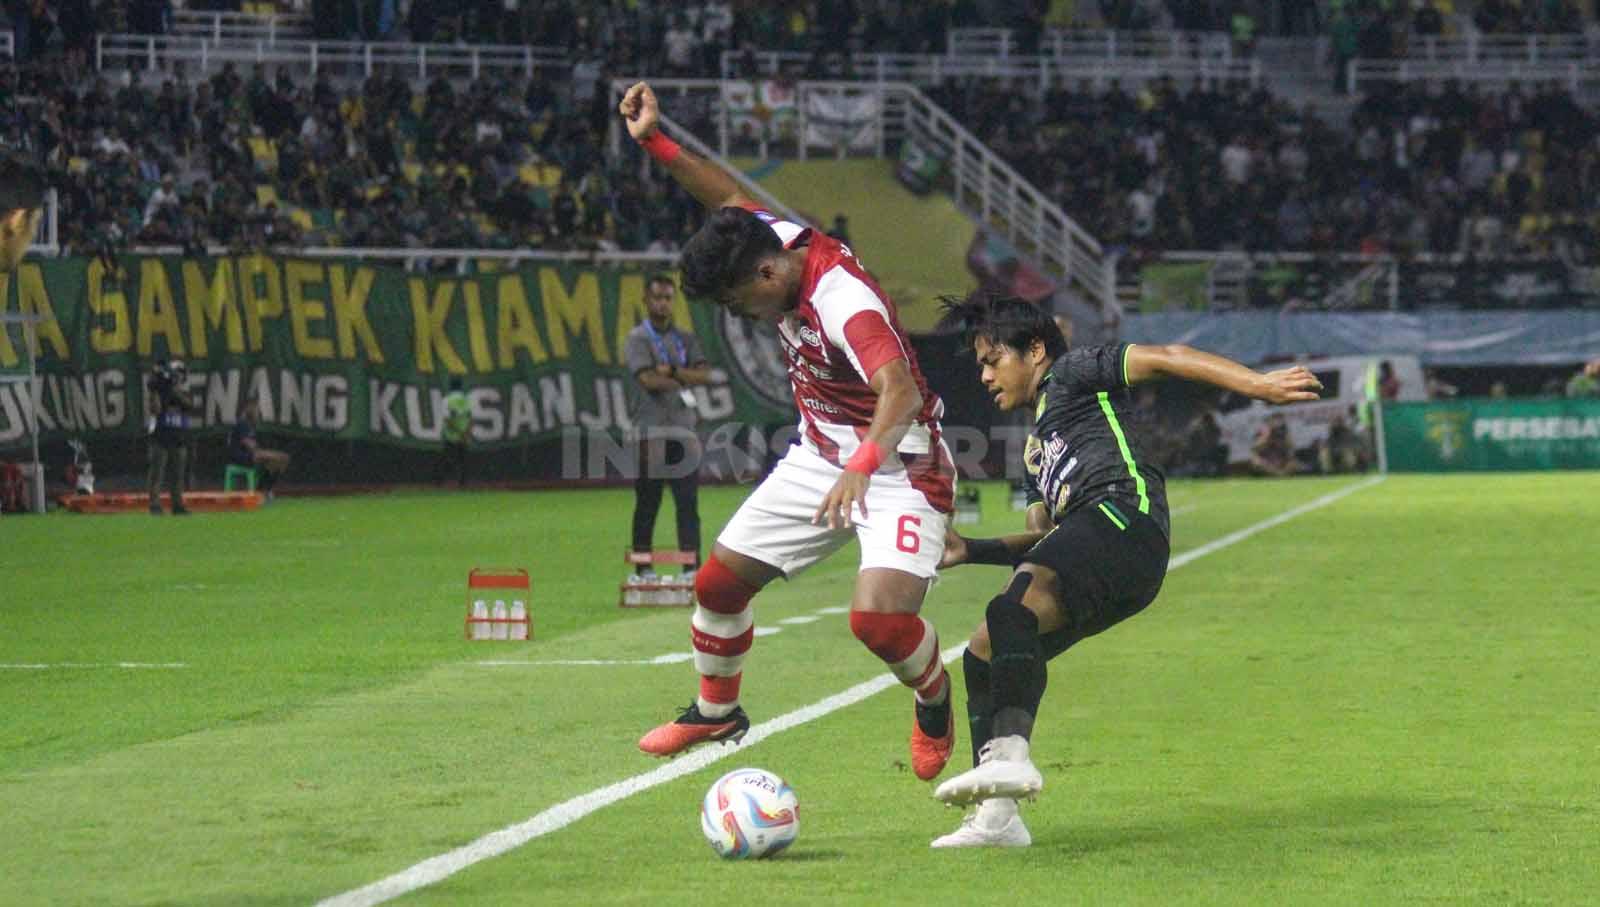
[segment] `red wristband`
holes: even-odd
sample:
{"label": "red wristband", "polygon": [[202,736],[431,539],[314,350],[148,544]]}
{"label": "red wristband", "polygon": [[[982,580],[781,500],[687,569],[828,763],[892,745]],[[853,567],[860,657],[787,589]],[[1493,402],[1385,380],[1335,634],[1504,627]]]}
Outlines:
{"label": "red wristband", "polygon": [[654,159],[664,166],[670,165],[681,153],[681,146],[658,130],[639,142],[640,146]]}
{"label": "red wristband", "polygon": [[881,463],[883,458],[882,451],[874,441],[864,439],[860,444],[857,450],[843,468],[847,471],[854,471],[869,475],[875,472]]}

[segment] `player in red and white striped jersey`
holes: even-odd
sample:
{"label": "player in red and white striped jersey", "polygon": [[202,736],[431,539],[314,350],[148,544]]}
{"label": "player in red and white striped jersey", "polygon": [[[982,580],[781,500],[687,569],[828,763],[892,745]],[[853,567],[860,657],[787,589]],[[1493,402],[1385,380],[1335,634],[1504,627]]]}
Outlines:
{"label": "player in red and white striped jersey", "polygon": [[942,552],[954,494],[955,472],[940,433],[941,401],[929,391],[892,303],[847,246],[821,233],[777,217],[740,191],[733,179],[714,164],[682,149],[659,130],[659,103],[646,83],[628,89],[620,108],[630,134],[681,185],[712,211],[708,221],[684,248],[681,264],[685,294],[776,325],[786,357],[803,438],[744,503],[719,536],[710,558],[697,574],[692,636],[700,685],[698,698],[680,717],[649,732],[638,744],[647,753],[668,757],[700,743],[738,739],[750,726],[739,700],[742,663],[753,638],[752,598],[768,581],[792,577],[856,537],[863,552],[849,617],[853,632],[916,696],[911,744],[913,767],[920,779],[933,779],[948,760],[954,740],[948,679],[933,626],[918,613]]}

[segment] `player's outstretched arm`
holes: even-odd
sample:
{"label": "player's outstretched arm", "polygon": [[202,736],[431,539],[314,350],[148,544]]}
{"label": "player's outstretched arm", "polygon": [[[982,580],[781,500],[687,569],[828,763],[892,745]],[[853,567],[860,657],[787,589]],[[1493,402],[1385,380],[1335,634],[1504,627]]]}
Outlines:
{"label": "player's outstretched arm", "polygon": [[619,106],[619,111],[631,136],[667,170],[670,175],[703,205],[714,211],[723,207],[747,205],[753,202],[727,173],[711,162],[680,147],[659,131],[660,110],[658,101],[647,83],[639,82],[629,88]]}
{"label": "player's outstretched arm", "polygon": [[959,535],[953,528],[947,528],[945,549],[939,565],[940,570],[963,564],[984,564],[1013,567],[1020,561],[1024,554],[1049,533],[1047,529],[989,539],[969,539]]}
{"label": "player's outstretched arm", "polygon": [[1126,381],[1132,385],[1164,377],[1175,377],[1211,385],[1275,404],[1316,400],[1323,386],[1311,371],[1301,366],[1265,372],[1258,372],[1230,359],[1179,344],[1157,345],[1134,344],[1127,348],[1125,366]]}

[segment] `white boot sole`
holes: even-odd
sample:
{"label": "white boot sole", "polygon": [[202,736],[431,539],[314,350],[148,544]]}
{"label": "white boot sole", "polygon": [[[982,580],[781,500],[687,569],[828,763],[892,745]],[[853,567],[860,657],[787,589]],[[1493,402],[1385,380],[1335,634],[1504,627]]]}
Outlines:
{"label": "white boot sole", "polygon": [[993,772],[984,772],[985,766],[980,767],[946,781],[937,788],[934,794],[936,799],[953,806],[964,806],[997,797],[1032,801],[1036,799],[1043,786],[1042,777],[1036,772],[1021,777],[999,778],[986,777]]}

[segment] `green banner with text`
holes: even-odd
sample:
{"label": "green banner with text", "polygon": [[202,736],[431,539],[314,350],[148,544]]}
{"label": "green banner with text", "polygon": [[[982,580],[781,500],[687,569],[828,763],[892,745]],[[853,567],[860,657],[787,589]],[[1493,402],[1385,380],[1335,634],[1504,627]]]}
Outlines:
{"label": "green banner with text", "polygon": [[1389,470],[1399,472],[1574,469],[1600,468],[1600,398],[1524,400],[1468,399],[1445,402],[1384,404],[1383,427]]}
{"label": "green banner with text", "polygon": [[[44,439],[138,437],[144,433],[145,377],[155,362],[175,358],[187,363],[201,428],[230,425],[247,394],[261,398],[262,424],[298,437],[430,446],[438,442],[449,380],[459,375],[471,401],[474,445],[497,447],[551,440],[570,428],[617,433],[628,428],[627,399],[633,380],[623,360],[625,336],[644,316],[645,271],[593,265],[541,265],[461,277],[420,274],[354,261],[244,255],[218,258],[124,257],[111,264],[81,257],[26,263],[12,274],[0,274],[0,312],[38,316],[38,379],[0,383],[0,448],[22,446],[35,419]],[[794,419],[788,381],[774,334],[711,307],[687,304],[680,296],[673,314],[675,325],[698,335],[715,370],[712,384],[695,389],[696,406],[704,422],[773,425]],[[19,323],[0,324],[0,374],[26,372],[26,328]]]}

